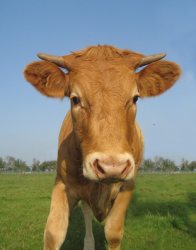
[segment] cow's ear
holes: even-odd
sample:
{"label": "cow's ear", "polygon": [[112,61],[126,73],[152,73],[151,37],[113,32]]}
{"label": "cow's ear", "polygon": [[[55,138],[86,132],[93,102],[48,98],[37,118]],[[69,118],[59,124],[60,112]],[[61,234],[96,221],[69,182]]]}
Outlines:
{"label": "cow's ear", "polygon": [[44,95],[51,97],[62,98],[65,96],[69,96],[69,78],[68,74],[65,74],[59,67],[54,64],[50,62],[44,61],[37,61],[39,62],[34,62],[26,66],[25,70],[24,71],[24,75],[27,81],[28,81],[40,92]]}
{"label": "cow's ear", "polygon": [[151,64],[147,66],[139,72],[137,74],[137,83],[139,92],[141,97],[145,97],[156,96],[161,94],[174,85],[174,84],[179,77],[181,73],[181,69],[180,68],[176,63],[165,61],[160,61]]}

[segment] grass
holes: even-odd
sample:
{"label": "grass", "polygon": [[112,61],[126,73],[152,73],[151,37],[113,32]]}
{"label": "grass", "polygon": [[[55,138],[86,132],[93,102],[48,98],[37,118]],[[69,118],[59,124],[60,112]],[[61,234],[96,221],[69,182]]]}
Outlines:
{"label": "grass", "polygon": [[[122,245],[122,250],[196,250],[196,174],[178,174],[174,175],[158,174],[140,174],[137,179],[136,183],[136,187],[133,200],[128,209],[125,227],[125,233]],[[48,215],[50,203],[50,196],[54,180],[54,175],[50,174],[38,175],[35,174],[31,175],[0,175],[0,249],[5,250],[42,249],[42,242],[44,226]],[[81,211],[78,206],[73,212],[71,219],[67,237],[62,249],[79,250],[83,250],[84,225]],[[103,226],[94,220],[93,227],[97,250],[103,250],[107,249],[103,231]]]}

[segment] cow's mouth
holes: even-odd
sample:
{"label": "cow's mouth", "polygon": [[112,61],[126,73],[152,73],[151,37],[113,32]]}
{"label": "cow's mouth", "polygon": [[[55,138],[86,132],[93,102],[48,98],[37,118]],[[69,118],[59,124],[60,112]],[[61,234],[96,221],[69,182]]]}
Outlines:
{"label": "cow's mouth", "polygon": [[125,180],[124,179],[116,178],[107,178],[103,179],[99,179],[99,181],[100,183],[109,184],[121,182],[125,182]]}

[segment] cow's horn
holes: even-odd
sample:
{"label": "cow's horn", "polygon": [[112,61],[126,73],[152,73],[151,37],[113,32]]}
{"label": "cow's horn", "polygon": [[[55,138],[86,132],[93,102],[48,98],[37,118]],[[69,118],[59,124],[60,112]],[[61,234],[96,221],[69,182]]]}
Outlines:
{"label": "cow's horn", "polygon": [[55,56],[42,53],[38,53],[37,55],[40,59],[48,61],[54,63],[60,67],[66,68],[66,67],[65,63],[66,65],[64,58],[61,56]]}
{"label": "cow's horn", "polygon": [[160,54],[149,55],[151,56],[146,56],[143,58],[142,59],[140,62],[139,67],[141,67],[156,61],[160,60],[166,56],[166,54],[164,53],[158,53]]}

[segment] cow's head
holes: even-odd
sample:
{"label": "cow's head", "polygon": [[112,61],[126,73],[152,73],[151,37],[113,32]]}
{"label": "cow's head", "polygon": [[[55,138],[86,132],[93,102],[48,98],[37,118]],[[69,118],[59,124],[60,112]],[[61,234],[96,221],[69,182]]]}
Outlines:
{"label": "cow's head", "polygon": [[[145,56],[132,51],[120,50],[110,46],[96,46],[65,56],[59,57],[42,54],[37,54],[43,61],[35,62],[27,66],[24,72],[26,79],[38,90],[43,94],[50,97],[62,98],[65,96],[69,97],[71,101],[71,110],[74,132],[77,142],[80,146],[83,157],[83,173],[85,177],[94,180],[103,180],[107,179],[128,180],[132,178],[135,172],[138,143],[135,138],[136,134],[135,118],[136,116],[136,103],[139,96],[141,98],[160,95],[172,86],[178,78],[180,74],[180,69],[178,65],[172,62],[164,61],[158,61],[166,55],[161,54],[150,56]],[[136,69],[144,65],[147,66],[137,73]],[[68,72],[66,73],[59,68],[61,67],[66,68]]]}

